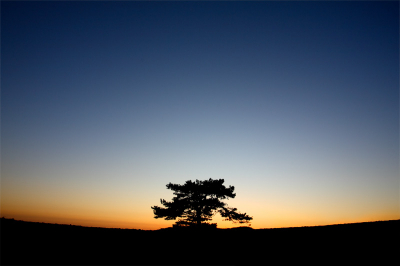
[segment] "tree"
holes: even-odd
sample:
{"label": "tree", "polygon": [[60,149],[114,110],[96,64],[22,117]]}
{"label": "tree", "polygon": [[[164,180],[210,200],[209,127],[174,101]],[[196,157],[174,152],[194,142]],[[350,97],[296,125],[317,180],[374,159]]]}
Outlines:
{"label": "tree", "polygon": [[227,221],[243,223],[250,223],[248,222],[254,218],[248,216],[246,213],[239,213],[236,208],[227,207],[226,203],[222,202],[223,199],[235,198],[234,187],[230,186],[227,188],[223,185],[224,179],[215,180],[211,179],[202,181],[197,180],[193,183],[190,179],[183,185],[169,183],[165,186],[173,191],[174,196],[171,202],[161,199],[161,204],[165,207],[152,206],[153,211],[156,219],[161,218],[168,220],[174,220],[179,217],[178,221],[175,223],[179,226],[188,226],[195,225],[200,226],[206,223],[212,219],[212,216],[218,212]]}

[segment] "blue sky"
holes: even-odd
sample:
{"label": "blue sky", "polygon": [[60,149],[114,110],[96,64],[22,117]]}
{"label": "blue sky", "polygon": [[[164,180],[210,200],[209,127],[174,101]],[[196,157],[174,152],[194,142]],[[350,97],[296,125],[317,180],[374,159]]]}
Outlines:
{"label": "blue sky", "polygon": [[399,218],[399,3],[395,2],[90,2],[1,2],[1,9],[1,163],[2,215],[35,219],[94,220],[119,226],[154,228],[166,225],[154,220],[150,206],[158,204],[160,196],[170,200],[172,194],[165,189],[167,182],[180,183],[190,179],[224,178],[227,184],[236,186],[237,198],[231,203],[254,217],[254,227],[297,226],[314,224]]}

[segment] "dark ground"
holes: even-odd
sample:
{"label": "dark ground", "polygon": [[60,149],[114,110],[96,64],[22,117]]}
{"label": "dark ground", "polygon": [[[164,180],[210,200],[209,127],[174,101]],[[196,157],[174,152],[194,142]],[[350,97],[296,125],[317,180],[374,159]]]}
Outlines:
{"label": "dark ground", "polygon": [[130,265],[134,264],[145,265],[254,265],[297,263],[325,264],[335,262],[343,264],[377,263],[381,265],[396,265],[400,260],[400,220],[326,226],[273,229],[251,229],[247,228],[231,229],[218,229],[202,231],[167,229],[153,231],[122,229],[112,229],[25,222],[1,218],[1,265],[14,265],[105,265],[109,264]]}

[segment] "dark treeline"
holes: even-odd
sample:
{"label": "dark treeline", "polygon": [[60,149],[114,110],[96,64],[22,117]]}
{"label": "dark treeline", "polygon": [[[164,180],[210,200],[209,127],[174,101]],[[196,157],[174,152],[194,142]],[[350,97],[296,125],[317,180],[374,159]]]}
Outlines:
{"label": "dark treeline", "polygon": [[1,265],[117,265],[200,265],[231,265],[300,262],[323,264],[334,262],[348,263],[375,262],[381,264],[398,261],[398,252],[400,248],[400,220],[337,225],[309,227],[270,229],[255,229],[247,228],[225,229],[193,230],[184,228],[180,229],[171,228],[152,231],[127,229],[113,229],[26,222],[1,218]]}

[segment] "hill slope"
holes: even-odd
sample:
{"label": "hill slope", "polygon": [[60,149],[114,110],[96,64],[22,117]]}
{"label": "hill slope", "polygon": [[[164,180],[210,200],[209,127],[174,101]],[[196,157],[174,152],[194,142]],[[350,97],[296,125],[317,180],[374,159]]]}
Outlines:
{"label": "hill slope", "polygon": [[140,230],[96,228],[16,221],[8,219],[1,219],[1,264],[6,265],[15,264],[90,265],[94,264],[147,265],[189,265],[204,264],[231,265],[266,262],[303,262],[314,263],[334,262],[358,263],[366,261],[382,263],[393,259],[398,260],[397,254],[400,249],[400,220],[324,226],[274,229],[218,229],[200,232],[189,230],[166,230],[148,231]]}

